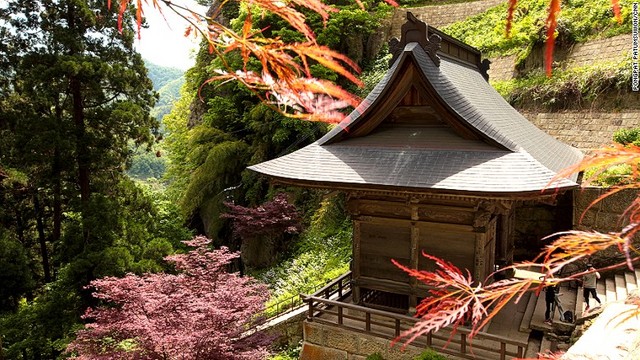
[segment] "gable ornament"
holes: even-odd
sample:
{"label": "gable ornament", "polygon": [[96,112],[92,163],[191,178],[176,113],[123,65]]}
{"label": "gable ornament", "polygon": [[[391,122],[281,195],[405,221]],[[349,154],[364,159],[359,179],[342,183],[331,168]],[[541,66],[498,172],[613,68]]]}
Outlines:
{"label": "gable ornament", "polygon": [[440,66],[440,59],[437,55],[437,51],[440,49],[442,40],[440,36],[436,34],[428,34],[428,25],[414,16],[411,12],[407,12],[407,22],[404,23],[401,28],[401,38],[392,38],[389,42],[389,48],[392,55],[389,65],[391,67],[395,61],[399,58],[406,45],[413,42],[417,42],[425,52],[429,56],[436,66]]}

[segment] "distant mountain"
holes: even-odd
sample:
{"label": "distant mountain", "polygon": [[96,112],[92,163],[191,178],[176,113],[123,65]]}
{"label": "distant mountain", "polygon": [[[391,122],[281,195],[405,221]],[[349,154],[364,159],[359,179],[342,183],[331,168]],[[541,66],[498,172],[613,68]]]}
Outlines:
{"label": "distant mountain", "polygon": [[180,90],[184,82],[184,75],[185,71],[177,68],[170,67],[166,67],[154,64],[147,60],[145,60],[145,65],[148,70],[148,76],[152,81],[154,89],[159,93],[159,98],[154,109],[152,111],[152,115],[162,121],[162,117],[170,112],[173,106],[174,102],[178,100],[180,95]]}
{"label": "distant mountain", "polygon": [[152,80],[154,88],[157,91],[162,88],[166,84],[183,76],[185,71],[177,68],[171,67],[166,67],[155,64],[145,59],[145,65],[148,70],[148,77]]}

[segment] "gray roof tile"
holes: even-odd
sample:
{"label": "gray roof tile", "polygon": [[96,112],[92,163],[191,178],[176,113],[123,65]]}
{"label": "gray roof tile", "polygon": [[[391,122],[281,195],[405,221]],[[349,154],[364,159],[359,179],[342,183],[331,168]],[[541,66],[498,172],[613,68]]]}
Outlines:
{"label": "gray roof tile", "polygon": [[[364,102],[339,125],[317,142],[289,155],[249,167],[251,169],[270,176],[309,183],[333,184],[344,186],[383,186],[407,188],[423,191],[458,191],[480,193],[501,193],[535,192],[546,188],[556,173],[580,160],[583,156],[578,150],[560,142],[537,128],[508,104],[485,80],[476,69],[443,56],[439,68],[416,43],[410,43],[382,80],[367,97]],[[349,129],[366,120],[377,99],[384,97],[390,90],[400,63],[414,59],[429,83],[458,119],[476,129],[483,136],[503,146],[498,148],[481,141],[463,139],[448,128],[409,127],[391,128],[380,126],[373,132],[363,137],[349,138]],[[575,177],[555,185],[562,187],[575,186]]]}

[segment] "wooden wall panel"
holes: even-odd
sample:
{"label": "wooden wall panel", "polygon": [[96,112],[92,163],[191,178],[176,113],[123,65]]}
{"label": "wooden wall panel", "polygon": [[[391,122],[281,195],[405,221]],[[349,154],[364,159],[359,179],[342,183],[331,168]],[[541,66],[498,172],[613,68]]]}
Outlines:
{"label": "wooden wall panel", "polygon": [[[462,269],[468,269],[473,272],[474,267],[475,233],[467,231],[444,231],[440,229],[436,231],[430,226],[419,223],[419,250],[444,259],[452,263]],[[420,255],[419,262],[419,268],[426,270],[435,270],[435,263]]]}
{"label": "wooden wall panel", "polygon": [[360,225],[360,274],[362,276],[378,278],[404,282],[408,282],[408,276],[401,270],[391,263],[392,258],[404,264],[409,264],[411,255],[411,229],[408,223],[399,223],[395,226],[390,226],[387,224],[381,224],[362,222]]}

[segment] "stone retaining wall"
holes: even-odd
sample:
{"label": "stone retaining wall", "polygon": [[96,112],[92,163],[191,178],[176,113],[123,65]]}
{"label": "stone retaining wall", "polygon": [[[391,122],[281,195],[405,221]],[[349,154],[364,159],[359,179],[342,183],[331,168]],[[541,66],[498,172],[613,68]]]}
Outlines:
{"label": "stone retaining wall", "polygon": [[[563,69],[586,66],[604,62],[620,62],[630,53],[632,46],[631,34],[623,34],[614,37],[594,40],[583,43],[578,43],[567,49],[556,49],[554,57],[554,61],[559,62]],[[490,80],[496,81],[510,80],[518,74],[515,68],[516,55],[511,55],[503,57],[489,58],[492,63],[489,72]],[[531,55],[542,58],[542,53]],[[543,47],[537,50],[543,52]]]}
{"label": "stone retaining wall", "polygon": [[640,127],[640,110],[628,110],[615,113],[592,111],[572,111],[552,113],[521,113],[539,128],[563,142],[583,150],[588,150],[600,147],[611,143],[614,132],[620,129],[629,128]]}
{"label": "stone retaining wall", "polygon": [[272,342],[282,347],[294,347],[300,343],[303,339],[303,328],[302,326],[303,322],[306,318],[306,312],[302,312],[293,316],[292,316],[287,319],[276,324],[268,327],[265,332],[276,339]]}
{"label": "stone retaining wall", "polygon": [[499,57],[490,59],[491,63],[488,72],[490,81],[504,81],[512,79],[517,75],[515,68],[516,55],[511,55],[509,56]]}
{"label": "stone retaining wall", "polygon": [[[406,22],[406,13],[411,12],[419,19],[436,28],[440,28],[458,21],[462,21],[469,17],[483,12],[490,8],[505,2],[505,0],[482,0],[470,2],[451,4],[426,6],[411,8],[397,8],[393,14],[390,21],[384,21],[384,28],[390,28],[390,30],[381,31],[381,36],[385,42],[391,37],[400,37],[400,27]],[[600,62],[615,62],[623,60],[630,52],[632,47],[631,33],[576,44],[567,49],[556,48],[554,61],[559,62],[564,69],[594,64]],[[489,72],[490,80],[497,81],[513,79],[517,74],[515,67],[516,55],[502,57],[490,58],[492,63]],[[531,55],[541,57],[543,53]],[[537,50],[543,52],[543,47]]]}
{"label": "stone retaining wall", "polygon": [[632,38],[631,34],[623,34],[614,37],[596,40],[575,44],[570,50],[569,55],[562,64],[565,68],[585,66],[604,61],[620,61],[631,52],[632,46]]}
{"label": "stone retaining wall", "polygon": [[639,190],[629,189],[621,191],[590,206],[596,199],[607,192],[607,189],[593,187],[574,191],[574,219],[575,229],[580,230],[588,230],[592,229],[605,233],[615,231],[619,231],[624,226],[628,224],[628,221],[622,222],[621,218],[626,209],[633,201],[637,197]]}
{"label": "stone retaining wall", "polygon": [[443,27],[452,23],[463,20],[471,16],[481,13],[490,8],[506,1],[504,0],[482,0],[470,2],[452,4],[427,6],[411,8],[397,8],[393,15],[391,25],[391,37],[400,37],[400,28],[406,21],[406,13],[411,12],[419,19],[425,22],[429,25],[438,28]]}

